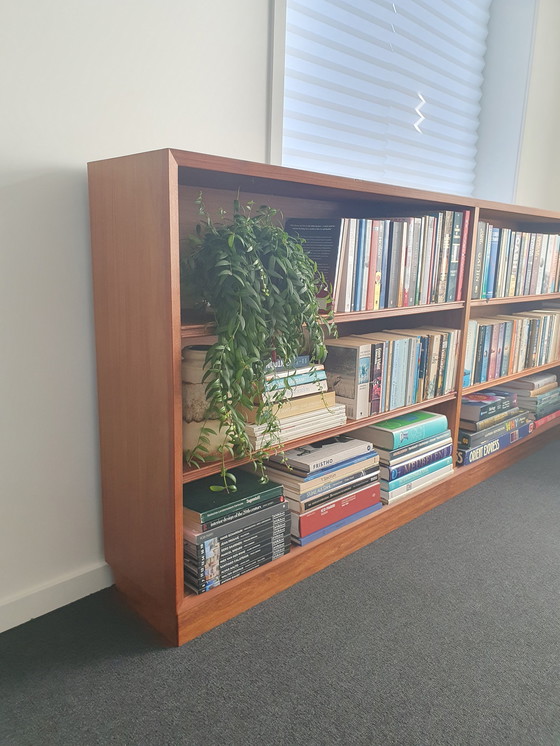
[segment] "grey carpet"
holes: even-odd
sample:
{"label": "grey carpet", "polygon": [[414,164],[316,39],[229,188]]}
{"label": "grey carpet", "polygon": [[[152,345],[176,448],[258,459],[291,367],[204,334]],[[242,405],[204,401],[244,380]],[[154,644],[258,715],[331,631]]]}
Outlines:
{"label": "grey carpet", "polygon": [[444,744],[560,745],[560,444],[556,442],[529,458],[180,649],[162,647],[156,635],[121,605],[113,590],[106,590],[0,635],[0,743],[10,746],[116,744],[192,745],[223,744],[400,744],[414,746]]}

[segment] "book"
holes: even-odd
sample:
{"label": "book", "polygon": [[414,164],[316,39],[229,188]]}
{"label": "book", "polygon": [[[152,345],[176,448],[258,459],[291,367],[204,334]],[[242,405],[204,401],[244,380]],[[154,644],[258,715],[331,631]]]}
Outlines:
{"label": "book", "polygon": [[349,481],[335,488],[330,485],[323,485],[320,491],[314,491],[299,495],[286,490],[286,497],[290,510],[297,513],[304,513],[316,507],[341,496],[375,483],[379,482],[379,467],[367,471],[363,476],[356,476]]}
{"label": "book", "polygon": [[303,472],[313,473],[355,457],[362,456],[374,450],[372,443],[364,440],[360,440],[346,435],[340,435],[297,448],[288,450],[281,454],[272,454],[269,458],[270,462],[280,463]]}
{"label": "book", "polygon": [[303,513],[291,512],[291,532],[293,536],[302,538],[373,505],[380,502],[380,490],[379,481],[367,486],[347,493],[310,510]]}
{"label": "book", "polygon": [[524,389],[534,391],[548,385],[557,383],[557,374],[545,372],[530,375],[511,381],[504,385],[506,388],[513,389]]}
{"label": "book", "polygon": [[529,417],[526,412],[520,412],[514,416],[506,418],[501,422],[488,428],[475,432],[468,432],[459,428],[458,441],[459,445],[468,448],[472,448],[484,444],[484,443],[501,436],[512,430],[518,429],[528,421]]}
{"label": "book", "polygon": [[[335,405],[335,392],[326,392],[311,394],[284,401],[273,408],[273,415],[279,419],[284,419],[312,412],[329,409]],[[258,407],[251,408],[239,408],[244,417],[248,425],[255,425],[258,413]]]}
{"label": "book", "polygon": [[327,526],[305,537],[292,537],[292,542],[298,545],[303,546],[336,531],[369,515],[379,510],[382,506],[381,501],[377,503]]}
{"label": "book", "polygon": [[327,391],[328,386],[326,378],[307,383],[298,384],[290,388],[274,389],[263,392],[263,398],[272,402],[276,405],[282,405],[285,401],[311,394],[315,394]]}
{"label": "book", "polygon": [[[341,272],[340,264],[342,229],[342,218],[290,218],[286,220],[285,227],[286,232],[301,239],[304,250],[316,264],[318,269],[324,276],[331,293],[336,284],[337,275]],[[319,291],[319,299],[325,298],[328,293],[327,289]],[[324,308],[327,304],[321,304]]]}
{"label": "book", "polygon": [[375,447],[391,450],[398,448],[404,445],[413,443],[442,432],[448,428],[447,419],[443,414],[422,410],[408,413],[401,416],[378,423],[374,425],[367,426],[368,431],[371,431],[370,438]]}
{"label": "book", "polygon": [[[270,479],[281,484],[292,493],[304,494],[316,489],[321,489],[326,485],[334,484],[334,482],[348,478],[352,479],[356,475],[378,467],[379,458],[376,452],[372,450],[362,456],[346,460],[330,467],[310,474],[305,472],[301,473],[291,469],[284,469],[281,464],[267,463],[265,469]],[[250,464],[242,468],[253,468]]]}
{"label": "book", "polygon": [[[379,456],[379,464],[393,465],[398,463],[403,460],[407,460],[413,456],[445,444],[451,440],[451,431],[448,428],[440,433],[393,450],[376,449]],[[358,430],[353,432],[358,435]]]}
{"label": "book", "polygon": [[560,408],[552,412],[539,418],[534,420],[534,424],[535,428],[541,427],[551,421],[560,417]]}
{"label": "book", "polygon": [[530,421],[519,428],[511,431],[482,445],[467,449],[458,448],[457,461],[458,466],[471,464],[494,453],[504,449],[521,439],[531,434],[534,428],[534,423]]}
{"label": "book", "polygon": [[291,389],[300,385],[326,380],[326,374],[321,366],[304,373],[299,373],[292,375],[287,375],[275,376],[268,379],[265,384],[265,389],[270,390]]}
{"label": "book", "polygon": [[460,416],[461,420],[477,421],[485,419],[500,412],[505,411],[517,405],[517,395],[513,393],[502,395],[486,390],[463,396],[461,402]]}
{"label": "book", "polygon": [[238,519],[249,515],[253,515],[263,510],[285,501],[285,496],[282,494],[261,502],[250,505],[227,514],[202,523],[200,522],[198,513],[193,515],[189,513],[183,515],[183,527],[198,531],[206,531],[234,521]]}
{"label": "book", "polygon": [[449,475],[453,473],[453,463],[448,464],[436,471],[423,476],[394,489],[390,490],[385,490],[381,484],[381,488],[380,492],[381,496],[381,502],[387,506],[402,498],[411,496],[440,481]]}
{"label": "book", "polygon": [[205,531],[196,531],[187,526],[183,526],[183,540],[196,545],[201,545],[207,542],[215,539],[221,541],[229,539],[242,537],[245,532],[255,532],[276,523],[280,524],[285,518],[285,513],[288,512],[288,507],[285,501],[262,510],[255,515],[248,515],[230,523]]}
{"label": "book", "polygon": [[386,492],[396,489],[439,470],[453,463],[452,457],[448,456],[409,473],[407,473],[400,477],[389,481],[385,480],[380,480],[381,488]]}
{"label": "book", "polygon": [[381,464],[379,473],[380,479],[389,482],[414,472],[442,459],[449,458],[452,454],[452,442],[448,441],[446,444],[428,452],[414,457],[408,460],[395,465],[386,465]]}
{"label": "book", "polygon": [[460,420],[459,422],[459,426],[462,431],[474,432],[478,432],[484,429],[491,427],[520,412],[520,408],[516,406],[508,410],[496,414],[483,420],[476,421]]}
{"label": "book", "polygon": [[230,471],[235,478],[235,491],[227,491],[223,489],[223,478],[219,475],[214,475],[195,481],[183,485],[183,518],[190,523],[197,523],[201,525],[205,523],[265,501],[282,494],[282,485],[271,481],[263,483],[257,475],[240,469],[234,469]]}
{"label": "book", "polygon": [[371,343],[350,337],[343,337],[338,339],[326,340],[327,354],[324,364],[329,389],[335,392],[337,402],[345,405],[347,409],[347,416],[351,419],[358,419],[368,416],[370,411],[371,350]]}

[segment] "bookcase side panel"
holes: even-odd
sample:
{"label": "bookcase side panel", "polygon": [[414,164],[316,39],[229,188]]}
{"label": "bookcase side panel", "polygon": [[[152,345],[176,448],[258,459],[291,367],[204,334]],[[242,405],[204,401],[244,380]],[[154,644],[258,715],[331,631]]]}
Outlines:
{"label": "bookcase side panel", "polygon": [[145,604],[150,604],[174,618],[182,589],[180,526],[178,521],[182,467],[180,365],[180,327],[176,167],[167,150],[89,164],[89,177],[96,339],[103,510],[106,558],[118,577],[141,589]]}

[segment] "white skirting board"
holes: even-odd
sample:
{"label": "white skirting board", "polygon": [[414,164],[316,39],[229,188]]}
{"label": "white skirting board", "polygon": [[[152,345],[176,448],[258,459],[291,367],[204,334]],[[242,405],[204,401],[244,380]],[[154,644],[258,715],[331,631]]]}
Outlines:
{"label": "white skirting board", "polygon": [[111,570],[107,564],[103,563],[84,568],[78,572],[61,576],[48,583],[34,587],[22,593],[0,600],[0,632],[10,629],[82,598],[112,585],[113,581]]}

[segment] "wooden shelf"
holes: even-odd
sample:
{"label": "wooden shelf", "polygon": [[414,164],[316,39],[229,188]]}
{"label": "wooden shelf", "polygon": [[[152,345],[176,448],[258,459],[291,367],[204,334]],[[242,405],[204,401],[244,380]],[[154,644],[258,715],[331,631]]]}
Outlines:
{"label": "wooden shelf", "polygon": [[529,375],[545,371],[560,366],[560,360],[559,360],[537,367],[531,368],[503,377],[493,379],[483,383],[479,383],[463,388],[462,393],[467,394],[490,388],[499,388],[499,386],[510,381]]}
{"label": "wooden shelf", "polygon": [[486,299],[472,299],[470,302],[471,307],[480,307],[506,305],[522,303],[543,301],[552,300],[560,300],[560,293],[553,293],[551,294],[546,294],[522,296],[509,297]]}
{"label": "wooden shelf", "polygon": [[[185,595],[183,570],[182,499],[184,484],[220,471],[220,462],[185,471],[183,464],[181,350],[184,345],[209,345],[217,340],[211,319],[181,309],[180,245],[197,223],[193,199],[202,190],[207,205],[222,206],[238,194],[268,204],[293,217],[341,218],[350,215],[366,218],[417,215],[446,210],[469,211],[470,227],[464,247],[463,301],[335,315],[345,334],[374,332],[382,323],[395,328],[433,323],[462,330],[457,357],[459,373],[464,369],[468,321],[488,307],[521,311],[525,304],[560,299],[560,293],[486,300],[471,300],[477,225],[481,219],[516,230],[560,232],[560,213],[497,203],[183,151],[164,149],[88,163],[95,319],[105,557],[112,570],[117,587],[132,607],[173,644],[182,644],[375,540],[519,460],[560,435],[560,418],[546,423],[525,439],[475,464],[458,468],[440,482],[302,548],[294,548],[288,555],[201,595]],[[456,447],[461,394],[501,385],[522,376],[560,366],[560,361],[462,389],[458,373],[455,393],[363,419],[284,444],[284,448],[294,447],[417,410],[433,408],[446,414]]]}
{"label": "wooden shelf", "polygon": [[472,465],[456,468],[452,474],[418,492],[342,528],[303,547],[293,547],[289,554],[204,594],[198,595],[188,593],[184,598],[179,609],[179,645],[184,643],[237,615],[361,548],[472,487],[527,456],[547,443],[560,437],[560,422],[556,420],[515,444]]}
{"label": "wooden shelf", "polygon": [[[457,393],[453,392],[449,394],[397,409],[357,420],[350,420],[345,424],[316,434],[310,435],[294,440],[285,442],[281,447],[269,449],[271,453],[298,447],[316,441],[350,432],[358,428],[403,415],[405,413],[429,408],[455,399]],[[221,461],[216,461],[204,465],[199,468],[186,468],[183,473],[183,482],[187,483],[221,472]],[[226,467],[230,469],[243,464],[248,463],[252,460],[248,459],[236,460],[230,459],[225,462]]]}

